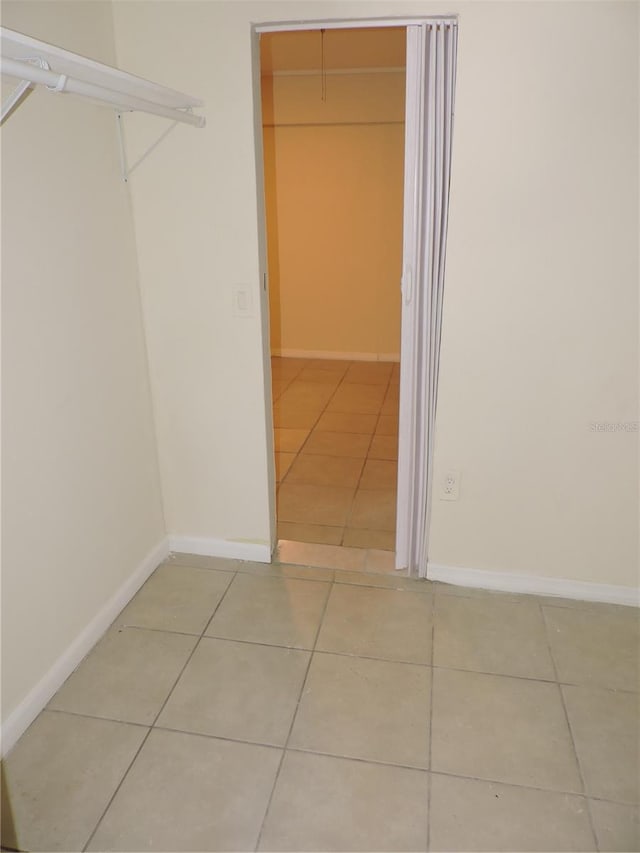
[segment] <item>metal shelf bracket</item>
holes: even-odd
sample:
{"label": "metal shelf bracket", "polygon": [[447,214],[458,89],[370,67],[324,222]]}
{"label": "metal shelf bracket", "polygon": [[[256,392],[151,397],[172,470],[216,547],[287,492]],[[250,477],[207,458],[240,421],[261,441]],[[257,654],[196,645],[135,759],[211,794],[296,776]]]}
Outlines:
{"label": "metal shelf bracket", "polygon": [[[14,90],[2,103],[0,121],[0,125],[11,113],[28,94],[31,89],[32,91],[34,85],[32,81],[24,79],[17,86]],[[44,60],[38,57],[35,57],[24,60],[44,70],[49,70],[49,64]]]}
{"label": "metal shelf bracket", "polygon": [[[130,176],[134,171],[149,155],[171,132],[180,122],[176,120],[163,132],[155,142],[151,144],[141,156],[130,166],[128,166],[124,141],[123,116],[123,112],[117,112],[116,114],[120,157],[122,178],[123,182],[127,183]],[[186,110],[192,112],[191,107]]]}

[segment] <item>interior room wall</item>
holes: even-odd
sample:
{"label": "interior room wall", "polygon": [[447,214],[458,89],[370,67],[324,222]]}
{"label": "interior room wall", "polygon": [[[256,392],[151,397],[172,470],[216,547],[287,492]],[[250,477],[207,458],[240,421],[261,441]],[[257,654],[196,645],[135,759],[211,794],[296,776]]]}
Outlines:
{"label": "interior room wall", "polygon": [[366,73],[360,69],[349,74],[328,73],[324,101],[320,74],[262,76],[262,84],[270,301],[271,350],[275,355],[400,360],[400,282],[402,262],[402,229],[405,71],[384,70]]}
{"label": "interior room wall", "polygon": [[[28,96],[2,127],[2,401],[3,405],[2,548],[2,704],[3,738],[13,737],[46,699],[63,666],[87,648],[83,638],[111,600],[141,567],[151,569],[165,534],[138,286],[135,241],[128,189],[121,179],[113,111],[70,96],[58,96],[39,89]],[[109,63],[115,64],[111,4],[101,2],[3,2],[2,25]],[[5,81],[3,94],[17,83]]]}
{"label": "interior room wall", "polygon": [[206,130],[178,129],[138,172],[133,190],[142,284],[147,318],[168,524],[171,532],[223,539],[269,541],[269,426],[265,416],[265,375],[260,317],[235,318],[230,295],[233,283],[246,283],[259,307],[264,270],[259,246],[255,108],[251,23],[267,21],[459,13],[460,34],[449,239],[436,452],[437,479],[451,466],[462,472],[460,500],[434,503],[431,558],[440,564],[626,586],[637,583],[638,435],[630,430],[599,431],[591,425],[637,423],[638,139],[638,7],[632,3],[436,2],[143,2],[115,3],[118,58],[123,65],[204,97],[208,122]]}

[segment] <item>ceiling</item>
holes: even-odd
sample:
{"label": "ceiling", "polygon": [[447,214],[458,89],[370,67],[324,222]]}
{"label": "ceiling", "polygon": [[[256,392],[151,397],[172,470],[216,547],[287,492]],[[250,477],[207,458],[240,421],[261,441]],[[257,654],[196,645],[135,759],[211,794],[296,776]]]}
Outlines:
{"label": "ceiling", "polygon": [[366,29],[328,29],[324,31],[324,39],[320,30],[266,33],[261,35],[261,73],[266,76],[280,72],[320,70],[322,65],[322,44],[324,40],[324,66],[326,70],[341,69],[405,67],[406,29],[402,27],[385,28],[385,27]]}

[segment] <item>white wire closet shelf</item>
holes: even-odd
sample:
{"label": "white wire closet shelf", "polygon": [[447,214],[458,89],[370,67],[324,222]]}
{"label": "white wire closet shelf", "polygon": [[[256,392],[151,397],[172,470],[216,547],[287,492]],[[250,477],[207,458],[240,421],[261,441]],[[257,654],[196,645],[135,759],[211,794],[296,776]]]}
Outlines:
{"label": "white wire closet shelf", "polygon": [[37,85],[45,85],[50,92],[74,94],[107,104],[119,112],[141,111],[198,127],[205,127],[205,118],[192,112],[193,108],[204,106],[201,100],[66,50],[0,26],[0,73],[21,81],[18,87],[2,104],[2,121],[6,118],[19,103],[29,89]]}

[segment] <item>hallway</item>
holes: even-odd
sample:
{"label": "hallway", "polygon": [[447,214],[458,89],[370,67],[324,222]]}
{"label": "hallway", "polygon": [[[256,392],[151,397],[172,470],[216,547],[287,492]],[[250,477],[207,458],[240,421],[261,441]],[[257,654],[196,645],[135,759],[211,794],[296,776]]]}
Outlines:
{"label": "hallway", "polygon": [[399,363],[359,362],[282,358],[272,358],[272,366],[276,462],[278,539],[394,551],[395,543],[399,373]]}

